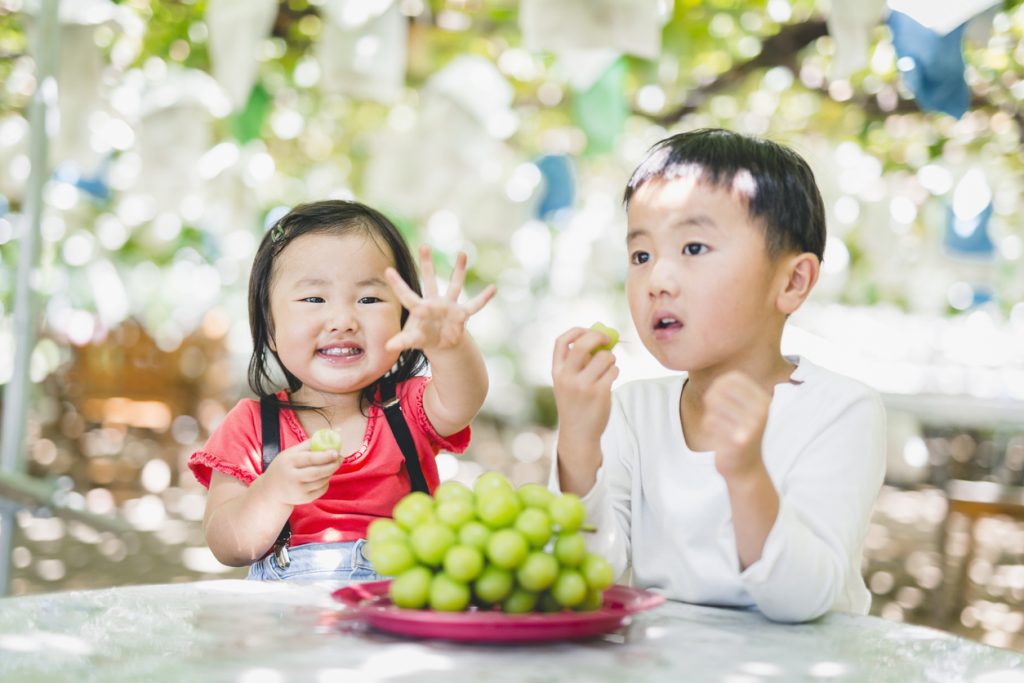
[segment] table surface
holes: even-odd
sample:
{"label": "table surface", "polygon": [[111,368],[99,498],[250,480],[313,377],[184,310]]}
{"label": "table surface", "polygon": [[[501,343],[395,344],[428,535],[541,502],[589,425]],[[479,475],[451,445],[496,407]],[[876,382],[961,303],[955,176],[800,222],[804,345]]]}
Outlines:
{"label": "table surface", "polygon": [[369,630],[330,595],[338,585],[227,580],[34,595],[0,600],[0,682],[29,681],[233,681],[251,683],[358,681],[472,683],[702,681],[749,683],[757,681],[819,681],[1024,683],[1024,654],[987,646],[936,630],[873,618],[833,613],[809,625],[773,624],[754,611],[713,608],[672,602],[633,616],[630,624],[605,635],[584,641],[510,645],[411,640]]}

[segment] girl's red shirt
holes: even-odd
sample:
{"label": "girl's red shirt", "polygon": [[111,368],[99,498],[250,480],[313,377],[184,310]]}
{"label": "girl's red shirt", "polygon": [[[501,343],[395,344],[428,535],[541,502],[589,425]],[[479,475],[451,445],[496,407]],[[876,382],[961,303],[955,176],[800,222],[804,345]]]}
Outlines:
{"label": "girl's red shirt", "polygon": [[[293,531],[289,546],[350,541],[366,537],[367,526],[375,519],[391,517],[392,507],[412,489],[403,456],[380,406],[371,406],[362,445],[345,457],[330,482],[327,492],[320,498],[308,504],[296,506],[289,519]],[[203,447],[190,456],[188,465],[198,481],[208,489],[213,469],[248,484],[263,472],[260,405],[257,400],[243,399],[228,413]],[[470,442],[471,431],[468,426],[453,435],[443,437],[436,432],[426,415],[423,405],[423,393],[429,381],[429,377],[414,377],[398,385],[397,392],[405,419],[417,448],[423,473],[431,491],[440,483],[435,458],[440,450],[463,453]],[[282,451],[309,438],[294,410],[281,407],[279,415]],[[277,396],[282,400],[288,400],[283,390]]]}

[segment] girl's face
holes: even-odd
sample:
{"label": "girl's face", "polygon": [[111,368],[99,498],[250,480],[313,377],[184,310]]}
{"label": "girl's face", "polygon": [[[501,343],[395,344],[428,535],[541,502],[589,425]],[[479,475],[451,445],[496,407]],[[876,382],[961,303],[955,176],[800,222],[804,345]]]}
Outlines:
{"label": "girl's face", "polygon": [[652,180],[640,187],[628,206],[627,251],[630,259],[626,287],[633,320],[645,346],[667,368],[688,371],[742,369],[762,362],[766,354],[778,353],[778,342],[784,318],[774,303],[780,287],[785,281],[780,265],[768,255],[763,230],[750,218],[745,204],[733,192],[684,178],[669,180]]}
{"label": "girl's face", "polygon": [[345,234],[311,233],[295,238],[278,256],[272,275],[270,294],[271,317],[273,330],[271,348],[276,351],[282,364],[304,384],[293,398],[308,405],[322,405],[324,395],[355,394],[384,375],[397,361],[400,352],[385,351],[385,343],[401,329],[401,305],[384,279],[385,268],[394,266],[394,258],[364,232],[353,231]]}

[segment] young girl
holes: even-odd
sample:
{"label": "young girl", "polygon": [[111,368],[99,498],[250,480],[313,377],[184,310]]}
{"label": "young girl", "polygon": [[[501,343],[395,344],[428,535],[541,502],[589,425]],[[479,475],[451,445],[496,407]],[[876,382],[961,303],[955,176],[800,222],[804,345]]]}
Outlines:
{"label": "young girl", "polygon": [[[202,449],[191,456],[188,467],[209,490],[204,518],[205,538],[214,555],[227,566],[250,566],[249,578],[377,579],[363,552],[367,527],[374,519],[390,516],[393,505],[409,491],[421,468],[407,468],[398,435],[384,415],[381,396],[396,396],[428,488],[439,483],[434,456],[441,450],[464,452],[470,437],[469,423],[482,405],[488,386],[482,354],[465,329],[465,322],[492,298],[493,285],[465,304],[458,301],[465,277],[466,257],[460,252],[446,294],[438,294],[429,247],[421,248],[422,291],[409,249],[395,226],[381,213],[356,202],[324,201],[295,207],[264,236],[256,254],[249,284],[249,316],[254,348],[249,367],[249,385],[271,411],[275,411],[280,451],[264,472],[263,457],[265,433],[259,400],[243,400],[232,409]],[[323,428],[333,429],[341,436],[341,451],[311,451],[309,435]],[[282,371],[287,388],[276,392],[275,365]],[[429,359],[432,377],[421,375]]]}

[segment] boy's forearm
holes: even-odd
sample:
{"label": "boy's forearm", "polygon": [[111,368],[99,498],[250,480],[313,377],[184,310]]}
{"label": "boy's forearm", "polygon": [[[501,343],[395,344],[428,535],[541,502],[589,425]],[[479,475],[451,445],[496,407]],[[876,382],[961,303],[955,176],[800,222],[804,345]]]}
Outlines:
{"label": "boy's forearm", "polygon": [[741,572],[761,558],[765,543],[777,519],[779,510],[779,496],[762,462],[759,467],[741,477],[726,478],[726,483],[730,502]]}
{"label": "boy's forearm", "polygon": [[204,520],[204,531],[207,543],[216,558],[227,566],[246,566],[258,559],[272,546],[291,513],[293,506],[270,500],[263,489],[261,478],[257,478],[244,493],[225,501],[209,512]]}
{"label": "boy's forearm", "polygon": [[468,425],[482,406],[488,390],[488,378],[483,355],[467,331],[457,346],[450,349],[425,352],[431,368],[432,378],[427,390],[429,394],[424,397],[425,408],[436,430],[443,436],[453,434]]}
{"label": "boy's forearm", "polygon": [[596,481],[596,474],[602,462],[602,457],[599,440],[595,441],[591,439],[579,440],[574,440],[567,434],[560,433],[557,444],[557,457],[559,485],[562,492],[575,494],[582,497],[589,493]]}

